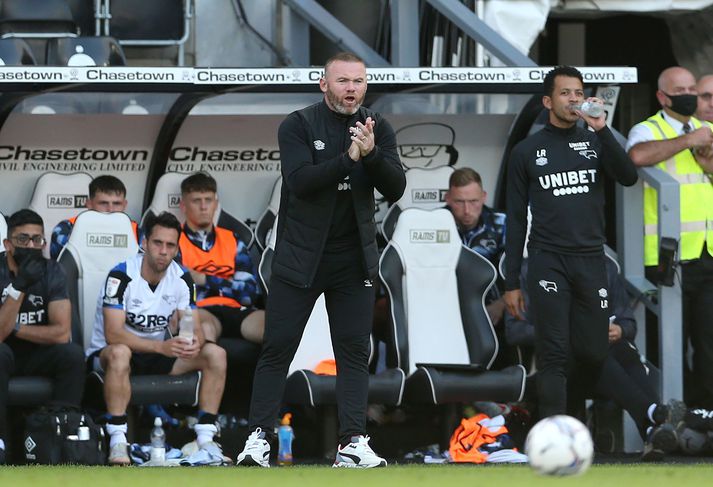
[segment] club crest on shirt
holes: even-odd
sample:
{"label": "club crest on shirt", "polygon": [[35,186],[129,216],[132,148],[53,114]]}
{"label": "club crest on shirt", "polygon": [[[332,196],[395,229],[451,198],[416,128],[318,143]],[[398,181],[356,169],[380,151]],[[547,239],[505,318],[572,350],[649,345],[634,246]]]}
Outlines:
{"label": "club crest on shirt", "polygon": [[558,291],[557,286],[555,282],[544,280],[540,280],[538,283],[545,291],[549,293],[551,291],[555,292],[556,294]]}
{"label": "club crest on shirt", "polygon": [[546,156],[546,149],[538,149],[536,153],[537,157],[535,161],[536,165],[539,166],[543,166],[547,164],[548,164],[548,160]]}
{"label": "club crest on shirt", "polygon": [[325,143],[322,141],[318,139],[318,140],[313,141],[313,144],[315,149],[320,151],[325,149]]}

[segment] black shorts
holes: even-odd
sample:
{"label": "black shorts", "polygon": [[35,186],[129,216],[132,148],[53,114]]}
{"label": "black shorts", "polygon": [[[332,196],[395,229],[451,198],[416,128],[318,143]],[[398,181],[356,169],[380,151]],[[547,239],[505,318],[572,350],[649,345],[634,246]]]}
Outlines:
{"label": "black shorts", "polygon": [[215,305],[216,306],[207,306],[200,308],[209,312],[213,315],[220,321],[222,329],[221,337],[234,338],[244,338],[241,333],[241,324],[246,317],[256,310],[254,307],[244,307],[240,308],[236,307]]}
{"label": "black shorts", "polygon": [[[166,375],[170,373],[176,360],[176,357],[169,357],[156,353],[133,353],[130,361],[131,375]],[[90,370],[94,370],[104,372],[101,366],[99,357],[102,349],[91,354],[87,359]]]}

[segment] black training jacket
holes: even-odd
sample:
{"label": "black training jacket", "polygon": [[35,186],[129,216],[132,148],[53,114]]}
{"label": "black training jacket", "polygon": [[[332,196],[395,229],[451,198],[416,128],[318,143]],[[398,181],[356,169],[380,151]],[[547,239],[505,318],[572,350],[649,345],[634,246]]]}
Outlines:
{"label": "black training jacket", "polygon": [[518,289],[523,248],[527,225],[527,207],[529,202],[532,214],[532,226],[528,247],[571,255],[602,255],[605,240],[604,195],[604,174],[626,186],[634,185],[638,176],[634,164],[606,126],[597,133],[577,126],[566,129],[556,127],[548,123],[543,129],[520,142],[513,149],[508,166],[506,242],[506,290]]}
{"label": "black training jacket", "polygon": [[[356,219],[368,277],[374,279],[378,271],[378,254],[376,240],[374,187],[392,203],[400,198],[405,188],[405,176],[397,151],[395,134],[391,126],[380,114],[362,107],[352,116],[344,116],[331,111],[325,102],[321,101],[287,116],[279,127],[278,138],[281,157],[282,186],[275,253],[272,268],[273,275],[294,286],[311,287],[327,239],[339,183],[349,176]],[[375,147],[369,155],[354,163],[346,153],[351,142],[349,128],[355,126],[357,121],[364,123],[369,115],[375,122]]]}

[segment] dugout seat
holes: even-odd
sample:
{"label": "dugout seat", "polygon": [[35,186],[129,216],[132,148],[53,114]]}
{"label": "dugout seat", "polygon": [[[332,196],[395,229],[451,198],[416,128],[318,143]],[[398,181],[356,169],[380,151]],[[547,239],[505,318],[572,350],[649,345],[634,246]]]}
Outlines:
{"label": "dugout seat", "polygon": [[[1,213],[0,214],[0,242],[2,242],[6,237],[7,239],[7,224],[5,216]],[[0,246],[0,252],[4,252],[5,250],[3,245],[1,248]]]}
{"label": "dugout seat", "polygon": [[404,402],[438,404],[459,403],[483,400],[502,402],[519,401],[523,398],[525,383],[525,369],[519,365],[497,370],[491,368],[498,352],[498,341],[484,303],[484,298],[496,279],[496,270],[488,260],[461,244],[454,219],[447,209],[426,210],[410,208],[401,213],[390,241],[380,259],[380,275],[390,297],[391,323],[396,344],[398,365],[407,373]]}
{"label": "dugout seat", "polygon": [[[325,303],[325,298],[322,294],[316,302],[306,326],[299,346],[289,368],[284,398],[285,403],[304,405],[315,407],[336,405],[336,375],[319,375],[312,371],[320,361],[334,358],[331,340],[329,319]],[[369,377],[369,403],[396,405],[401,404],[404,382],[404,372],[398,368],[393,368]],[[260,276],[264,287],[269,293],[269,286],[277,226],[276,218],[271,236],[260,263]],[[374,357],[372,340],[369,361]],[[333,441],[333,437],[325,436],[325,441]]]}
{"label": "dugout seat", "polygon": [[441,166],[433,168],[415,168],[409,169],[405,172],[406,184],[402,197],[389,208],[384,217],[381,228],[382,234],[387,241],[391,239],[397,221],[401,212],[407,208],[419,208],[427,210],[438,208],[445,206],[445,195],[449,187],[449,179],[454,170],[453,166]]}
{"label": "dugout seat", "polygon": [[[145,222],[148,215],[157,215],[164,211],[167,211],[175,215],[182,224],[185,220],[184,216],[180,209],[181,189],[181,182],[191,173],[167,172],[161,176],[157,182],[152,201],[142,217],[141,226]],[[253,248],[255,243],[255,238],[253,232],[247,224],[237,219],[221,208],[220,198],[214,220],[214,225],[234,231],[238,236],[249,248]],[[217,194],[220,195],[220,187]]]}
{"label": "dugout seat", "polygon": [[125,66],[127,62],[124,52],[115,38],[106,36],[94,36],[90,37],[70,37],[56,38],[48,40],[46,50],[46,64],[52,66]]}
{"label": "dugout seat", "polygon": [[[78,216],[67,244],[58,257],[58,261],[66,272],[72,311],[73,340],[82,343],[85,350],[89,347],[94,327],[98,301],[108,272],[117,264],[130,258],[137,254],[139,248],[135,238],[130,218],[125,213],[104,213],[88,210]],[[153,403],[196,405],[200,375],[197,371],[179,376],[156,375],[136,376],[131,378],[132,395],[131,404],[155,404]],[[94,383],[103,383],[103,375],[92,371],[90,376]]]}
{"label": "dugout seat", "polygon": [[279,209],[282,185],[282,178],[278,177],[273,187],[270,200],[266,209],[258,219],[256,224],[255,233],[256,242],[260,249],[263,250],[267,247],[268,243]]}
{"label": "dugout seat", "polygon": [[[86,202],[88,198],[88,187],[93,178],[88,173],[80,172],[67,174],[48,172],[43,174],[37,179],[29,207],[42,217],[44,224],[45,238],[49,243],[53,228],[61,221],[73,217],[86,208]],[[49,258],[49,244],[44,249],[45,256]]]}
{"label": "dugout seat", "polygon": [[0,38],[0,65],[12,66],[29,65],[36,65],[37,63],[30,47],[25,40],[16,38]]}

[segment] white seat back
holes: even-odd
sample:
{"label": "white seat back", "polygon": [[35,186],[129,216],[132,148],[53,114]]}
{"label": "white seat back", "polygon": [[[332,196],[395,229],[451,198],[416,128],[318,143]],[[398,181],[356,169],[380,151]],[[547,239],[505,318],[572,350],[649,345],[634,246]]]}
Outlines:
{"label": "white seat back", "polygon": [[[88,187],[92,180],[90,175],[82,172],[67,174],[49,172],[44,174],[37,179],[29,207],[43,218],[45,238],[49,242],[53,228],[61,221],[75,216],[86,208],[86,202],[88,198]],[[45,248],[45,256],[49,258],[49,244]]]}
{"label": "white seat back", "polygon": [[[305,328],[300,344],[290,365],[288,375],[301,369],[314,370],[321,360],[335,359],[332,345],[324,294],[321,294],[317,300]],[[273,226],[260,266],[261,278],[264,286],[268,291],[268,300],[270,280],[269,271],[271,266],[277,231],[277,218],[276,216]]]}
{"label": "white seat back", "polygon": [[406,185],[402,197],[393,205],[389,209],[384,217],[382,225],[382,232],[386,239],[390,239],[397,219],[402,211],[408,208],[418,208],[428,210],[445,207],[445,195],[449,187],[449,179],[454,170],[453,166],[440,166],[431,169],[421,168],[413,168],[405,171]]}
{"label": "white seat back", "polygon": [[2,241],[7,238],[7,223],[5,217],[1,212],[0,214],[0,252],[4,252],[4,245],[2,245]]}
{"label": "white seat back", "polygon": [[411,208],[403,211],[400,215],[390,243],[396,250],[401,258],[403,269],[403,295],[406,313],[408,353],[407,375],[414,371],[417,363],[467,364],[471,363],[463,326],[456,273],[456,268],[463,248],[451,213],[443,208],[430,211]]}
{"label": "white seat back", "polygon": [[86,350],[90,344],[99,295],[109,271],[118,263],[126,260],[137,253],[139,249],[129,216],[123,213],[102,213],[91,210],[87,210],[78,216],[67,244],[60,254],[58,259],[67,269],[67,260],[72,261],[76,267],[77,281],[77,302],[73,303],[78,307],[82,330],[83,345]]}
{"label": "white seat back", "polygon": [[[185,220],[184,215],[180,209],[181,193],[181,182],[192,173],[167,172],[162,175],[157,182],[151,203],[142,216],[141,227],[143,225],[148,214],[158,215],[165,211],[172,213],[182,224]],[[217,224],[221,211],[220,200],[214,218],[214,223]]]}

